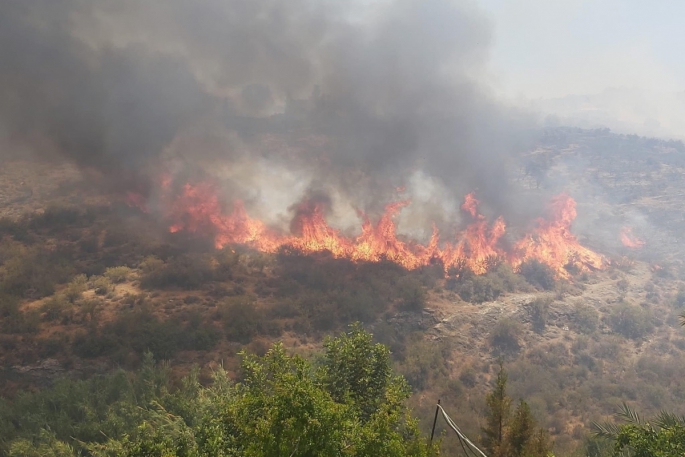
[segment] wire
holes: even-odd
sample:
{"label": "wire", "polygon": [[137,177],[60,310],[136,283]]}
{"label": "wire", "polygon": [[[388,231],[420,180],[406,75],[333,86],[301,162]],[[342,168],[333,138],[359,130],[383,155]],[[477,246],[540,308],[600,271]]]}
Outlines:
{"label": "wire", "polygon": [[463,441],[457,434],[458,440],[462,448],[463,452],[466,457],[469,457],[469,453],[467,451]]}
{"label": "wire", "polygon": [[462,440],[466,443],[468,447],[475,456],[475,451],[482,457],[487,457],[483,452],[468,439],[440,405],[437,405],[443,416],[449,426],[457,435],[463,448]]}
{"label": "wire", "polygon": [[470,457],[471,455],[475,457],[479,457],[478,456],[471,447],[467,444],[465,449],[464,445],[464,441],[461,436],[461,431],[451,418],[449,418],[449,424],[454,427],[453,429],[454,431],[454,428],[458,429],[460,433],[457,434],[457,437],[461,445],[463,450],[466,457]]}

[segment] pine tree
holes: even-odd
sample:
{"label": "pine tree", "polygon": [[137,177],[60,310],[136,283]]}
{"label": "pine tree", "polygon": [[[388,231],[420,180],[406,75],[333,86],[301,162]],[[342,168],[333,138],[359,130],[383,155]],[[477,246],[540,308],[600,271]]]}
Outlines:
{"label": "pine tree", "polygon": [[504,437],[507,424],[510,414],[511,400],[506,393],[507,374],[503,367],[503,363],[500,359],[499,366],[499,370],[493,391],[486,396],[486,401],[488,408],[486,420],[486,426],[482,428],[482,436],[481,440],[488,454],[493,457],[500,457],[505,455],[504,448]]}
{"label": "pine tree", "polygon": [[531,441],[527,444],[525,453],[527,457],[547,457],[550,453],[551,443],[550,445],[549,435],[548,431],[543,428],[538,428],[533,437]]}
{"label": "pine tree", "polygon": [[528,405],[524,400],[520,400],[512,418],[509,431],[507,438],[508,449],[510,457],[521,457],[528,455],[527,450],[533,443],[536,430],[536,423]]}

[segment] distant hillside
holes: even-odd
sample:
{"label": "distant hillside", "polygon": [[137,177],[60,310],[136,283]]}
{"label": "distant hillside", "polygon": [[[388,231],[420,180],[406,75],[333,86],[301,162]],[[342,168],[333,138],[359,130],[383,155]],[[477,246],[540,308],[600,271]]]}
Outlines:
{"label": "distant hillside", "polygon": [[[216,251],[210,239],[185,233],[170,233],[152,216],[125,204],[119,196],[94,190],[78,170],[27,161],[6,162],[2,168],[4,186],[0,195],[0,388],[7,399],[15,398],[23,389],[41,389],[61,377],[87,377],[119,367],[134,369],[142,364],[146,350],[171,362],[173,380],[199,366],[198,380],[207,385],[215,368],[222,366],[232,378],[240,377],[239,353],[242,349],[262,355],[273,341],[282,341],[289,351],[307,355],[320,348],[324,337],[358,320],[391,350],[394,366],[414,388],[410,403],[427,431],[438,397],[468,435],[477,439],[484,416],[484,395],[490,388],[500,356],[509,372],[510,396],[524,398],[556,444],[556,456],[581,452],[590,440],[589,423],[610,418],[624,400],[647,415],[664,408],[685,414],[685,333],[676,317],[685,311],[685,287],[682,267],[685,176],[685,146],[680,142],[613,134],[606,130],[559,128],[544,131],[536,147],[518,157],[517,186],[531,200],[566,190],[578,201],[578,217],[572,228],[582,242],[606,256],[611,265],[601,271],[568,271],[569,280],[558,279],[545,265],[531,262],[516,271],[494,258],[487,273],[478,277],[466,268],[445,270],[437,264],[409,271],[391,262],[369,263],[335,259],[325,253],[306,256],[291,249],[268,255],[234,245]],[[620,235],[625,227],[645,244],[640,250],[622,245]],[[459,445],[445,439],[447,455]]]}

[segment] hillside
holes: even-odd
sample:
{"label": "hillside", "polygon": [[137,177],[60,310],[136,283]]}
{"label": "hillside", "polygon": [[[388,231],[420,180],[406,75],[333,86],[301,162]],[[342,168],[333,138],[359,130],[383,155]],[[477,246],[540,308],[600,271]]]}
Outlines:
{"label": "hillside", "polygon": [[[572,227],[582,243],[609,259],[604,270],[571,273],[568,279],[556,279],[544,265],[534,264],[516,274],[506,263],[495,263],[485,275],[448,274],[437,263],[409,271],[391,262],[355,262],[322,253],[307,255],[285,248],[272,255],[234,244],[217,251],[211,239],[183,232],[171,233],[157,218],[125,203],[125,198],[96,186],[98,174],[66,165],[18,159],[6,160],[0,173],[0,301],[1,355],[0,388],[5,397],[14,398],[23,390],[44,388],[60,377],[83,378],[118,367],[136,369],[149,349],[157,358],[170,360],[174,380],[200,366],[200,382],[208,383],[214,370],[221,365],[232,378],[238,376],[240,350],[263,354],[272,342],[281,340],[290,352],[307,355],[320,348],[323,338],[358,320],[391,349],[396,368],[414,388],[411,404],[427,430],[438,398],[469,436],[476,438],[483,421],[484,400],[501,356],[510,374],[510,396],[524,398],[556,444],[557,455],[569,455],[584,448],[592,421],[610,418],[624,400],[647,415],[665,409],[685,414],[685,336],[677,317],[685,308],[682,265],[685,176],[685,147],[678,143],[593,131],[560,128],[546,131],[536,147],[518,157],[518,190],[534,199],[566,190],[578,203],[578,218]],[[620,242],[623,227],[646,244],[633,250]],[[445,449],[456,449],[457,444],[445,438]]]}

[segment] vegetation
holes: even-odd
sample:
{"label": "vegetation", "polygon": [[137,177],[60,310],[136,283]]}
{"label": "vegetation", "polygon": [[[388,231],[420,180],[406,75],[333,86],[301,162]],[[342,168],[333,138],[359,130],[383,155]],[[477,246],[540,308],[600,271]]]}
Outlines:
{"label": "vegetation", "polygon": [[627,454],[637,457],[662,457],[679,456],[685,454],[685,418],[663,411],[656,417],[645,422],[639,414],[630,408],[624,403],[617,417],[623,423],[619,425],[608,423],[601,424],[597,423],[593,424],[596,436],[600,439],[606,439],[613,443],[612,457],[621,457]]}
{"label": "vegetation", "polygon": [[0,449],[9,455],[39,455],[72,456],[81,451],[96,456],[119,455],[126,456],[199,455],[250,456],[330,456],[345,455],[368,456],[425,456],[433,453],[417,429],[417,422],[409,414],[405,404],[410,389],[402,378],[392,373],[388,348],[372,342],[371,336],[356,325],[348,333],[326,341],[320,363],[315,365],[301,357],[288,355],[282,345],[275,345],[263,356],[243,355],[241,380],[233,384],[222,369],[216,370],[210,387],[201,386],[196,370],[175,387],[170,379],[168,366],[155,364],[149,352],[140,370],[134,375],[119,371],[110,375],[94,377],[87,381],[62,380],[52,388],[38,393],[23,393],[14,402],[0,404]]}
{"label": "vegetation", "polygon": [[534,286],[544,290],[550,290],[554,288],[555,282],[555,275],[552,269],[548,266],[534,259],[523,262],[520,267],[520,272],[527,281]]}
{"label": "vegetation", "polygon": [[[302,390],[312,389],[311,416],[324,424],[328,413],[368,437],[376,433],[362,424],[365,414],[324,379],[324,355],[305,361],[305,372],[287,354],[265,361],[274,340],[282,339],[290,352],[306,354],[325,345],[326,336],[360,320],[390,350],[387,360],[415,393],[403,405],[403,415],[410,406],[419,423],[400,419],[402,430],[430,431],[433,401],[438,398],[471,439],[486,425],[486,389],[497,379],[496,357],[504,356],[509,374],[506,387],[511,397],[501,452],[535,455],[553,439],[557,456],[582,455],[609,457],[616,442],[586,437],[591,420],[609,415],[624,400],[640,406],[648,415],[669,407],[682,414],[685,396],[679,380],[685,378],[685,339],[672,331],[683,311],[676,267],[644,273],[645,265],[624,257],[605,272],[581,274],[570,270],[572,281],[556,280],[544,265],[528,262],[517,272],[494,257],[486,274],[477,276],[464,265],[450,269],[447,278],[441,264],[409,272],[390,262],[354,263],[322,253],[309,256],[285,249],[273,256],[233,245],[217,252],[208,240],[185,234],[148,233],[141,213],[122,221],[122,209],[51,207],[47,215],[0,221],[0,351],[2,452],[13,455],[136,454],[200,452],[203,412],[218,414],[219,385],[233,396],[247,396],[245,388],[247,368],[240,362],[255,361],[271,380],[278,366],[302,380]],[[147,351],[173,363],[152,365],[162,381],[146,381],[156,393],[148,398],[137,384],[149,365]],[[267,384],[268,395],[253,389],[251,408],[275,397],[284,404],[295,399],[275,396],[285,384]],[[274,419],[264,426],[271,434],[281,419],[293,425],[305,416],[280,416],[265,407],[259,411]],[[260,424],[250,417],[252,430],[237,430],[254,440],[266,439],[267,432],[257,435]],[[445,455],[460,455],[458,441],[445,438],[441,445]],[[231,403],[230,428],[238,427],[231,418],[247,416],[248,407]],[[592,295],[593,284],[605,281],[604,293]],[[259,355],[242,359],[237,355],[242,350]],[[193,362],[204,368],[187,376]],[[116,366],[132,370],[102,374]],[[353,368],[379,374],[372,366]],[[196,386],[198,394],[188,393],[187,384]],[[301,433],[303,429],[291,428],[282,433]],[[185,407],[193,397],[192,415]],[[652,436],[662,430],[653,423]],[[63,374],[74,379],[54,381]]]}
{"label": "vegetation", "polygon": [[626,303],[621,303],[613,308],[608,318],[608,322],[612,330],[628,338],[636,339],[644,336],[653,330],[653,326],[650,314],[645,310],[640,307]]}
{"label": "vegetation", "polygon": [[487,410],[486,417],[486,426],[482,428],[481,440],[489,456],[494,457],[546,457],[550,451],[550,445],[547,431],[537,427],[536,422],[527,403],[521,399],[513,413],[511,411],[511,399],[507,396],[506,389],[508,376],[500,359],[499,369],[493,389],[486,397]]}

